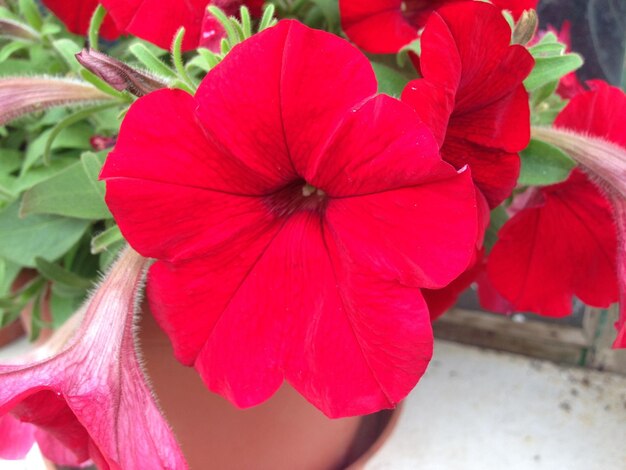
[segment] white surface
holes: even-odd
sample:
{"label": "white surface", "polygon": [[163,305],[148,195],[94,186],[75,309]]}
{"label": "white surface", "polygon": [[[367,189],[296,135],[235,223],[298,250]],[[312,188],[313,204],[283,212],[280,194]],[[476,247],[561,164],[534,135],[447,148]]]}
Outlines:
{"label": "white surface", "polygon": [[626,377],[574,368],[561,368],[550,363],[438,340],[433,361],[426,374],[406,401],[396,429],[383,447],[365,467],[369,470],[529,470],[626,470]]}
{"label": "white surface", "polygon": [[40,451],[37,445],[35,444],[26,456],[24,460],[12,461],[0,460],[0,470],[48,470]]}

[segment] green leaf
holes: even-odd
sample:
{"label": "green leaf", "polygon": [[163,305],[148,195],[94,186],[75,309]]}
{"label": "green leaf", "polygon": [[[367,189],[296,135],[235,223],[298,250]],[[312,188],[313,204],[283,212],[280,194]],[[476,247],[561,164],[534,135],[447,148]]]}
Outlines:
{"label": "green leaf", "polygon": [[158,75],[172,79],[177,77],[176,73],[172,69],[167,66],[142,43],[135,43],[130,46],[129,50],[134,57],[140,62],[150,71]]}
{"label": "green leaf", "polygon": [[529,51],[534,58],[559,56],[563,54],[566,48],[565,44],[560,43],[549,43],[539,44],[534,46],[529,49]]}
{"label": "green leaf", "polygon": [[533,91],[545,85],[558,80],[565,75],[577,69],[582,66],[583,60],[580,55],[572,53],[560,56],[550,57],[540,57],[535,59],[535,65],[531,73],[523,83],[529,91]]}
{"label": "green leaf", "polygon": [[88,31],[89,47],[97,51],[99,50],[99,31],[103,22],[104,18],[107,13],[105,9],[102,5],[98,4],[97,8],[94,11],[90,20]]}
{"label": "green leaf", "polygon": [[29,47],[28,43],[21,41],[11,41],[0,49],[0,63],[4,62],[12,55],[16,52]]}
{"label": "green leaf", "polygon": [[44,215],[33,215],[23,218],[19,218],[19,203],[16,202],[4,209],[0,214],[0,255],[8,260],[23,266],[36,267],[35,258],[40,257],[52,262],[57,259],[70,249],[73,245],[79,241],[90,223],[86,220],[56,216]]}
{"label": "green leaf", "polygon": [[532,139],[526,149],[521,152],[521,169],[518,183],[522,185],[537,186],[547,185],[565,181],[576,164],[565,152],[554,146],[539,140]]}
{"label": "green leaf", "polygon": [[4,6],[0,6],[0,18],[5,18],[10,19],[16,21],[20,21],[21,19],[20,17]]}
{"label": "green leaf", "polygon": [[507,213],[503,206],[501,205],[492,210],[490,216],[490,223],[485,234],[485,238],[484,245],[487,253],[489,253],[497,241],[498,239],[498,233],[501,228],[506,222],[509,218]]}
{"label": "green leaf", "polygon": [[10,293],[10,289],[15,279],[18,275],[22,267],[18,265],[0,257],[0,296]]}
{"label": "green leaf", "polygon": [[535,90],[531,95],[531,104],[533,108],[536,107],[543,102],[553,95],[557,88],[560,81],[556,80],[544,85]]}
{"label": "green leaf", "polygon": [[26,173],[20,175],[19,177],[11,179],[10,189],[16,197],[22,192],[47,179],[48,179],[65,168],[75,163],[76,159],[74,158],[58,157],[53,160],[51,164],[47,166],[43,165],[29,169]]}
{"label": "green leaf", "polygon": [[112,244],[104,251],[100,255],[100,267],[102,271],[106,271],[118,257],[119,253],[123,247],[127,246],[125,241],[119,241]]}
{"label": "green leaf", "polygon": [[91,240],[91,253],[96,254],[100,253],[108,249],[112,245],[120,241],[125,240],[118,226],[115,225],[102,232],[96,236]]}
{"label": "green leaf", "polygon": [[17,170],[21,167],[21,160],[22,154],[19,150],[9,149],[2,148],[0,156],[0,174],[7,175]]}
{"label": "green leaf", "polygon": [[77,73],[80,71],[82,66],[80,64],[76,59],[75,55],[81,51],[83,48],[73,41],[67,38],[64,38],[53,41],[53,45],[55,49],[63,59],[66,63],[69,69]]}
{"label": "green leaf", "polygon": [[19,0],[18,4],[20,13],[27,21],[31,27],[38,31],[40,30],[43,22],[37,5],[34,0]]}
{"label": "green leaf", "polygon": [[[172,45],[171,55],[173,63],[180,79],[186,86],[184,88],[192,94],[194,94],[197,86],[193,81],[186,71],[182,55],[182,44],[185,33],[185,27],[180,27],[175,36]],[[211,11],[212,6],[207,8]]]}
{"label": "green leaf", "polygon": [[104,192],[103,183],[97,181],[98,168],[102,166],[104,160],[89,152],[81,160],[66,168],[52,177],[34,186],[24,193],[21,208],[21,215],[40,214],[52,214],[91,220],[97,220],[112,217],[103,199]]}
{"label": "green leaf", "polygon": [[97,193],[104,199],[105,193],[105,183],[99,180],[99,176],[106,157],[104,154],[98,155],[92,152],[86,152],[81,155],[81,161],[84,170],[90,182]]}
{"label": "green leaf", "polygon": [[[63,128],[58,134],[51,145],[51,149],[55,150],[62,149],[86,149],[90,148],[89,139],[93,132],[92,128],[85,122],[81,122],[72,126]],[[21,174],[25,174],[38,160],[44,156],[45,149],[53,129],[47,129],[28,144],[25,157],[22,166]]]}
{"label": "green leaf", "polygon": [[82,297],[61,297],[53,291],[50,296],[49,302],[52,319],[52,325],[53,329],[57,329],[63,325],[78,309],[81,305]]}
{"label": "green leaf", "polygon": [[409,53],[413,53],[420,57],[421,53],[421,41],[419,38],[406,45],[402,47],[396,55],[396,61],[399,66],[403,67],[409,62],[410,58]]}
{"label": "green leaf", "polygon": [[311,0],[322,12],[328,26],[325,29],[332,31],[339,26],[340,22],[340,16],[338,2],[335,0]]}
{"label": "green leaf", "polygon": [[49,164],[50,162],[50,151],[55,140],[63,130],[75,124],[84,120],[97,113],[108,109],[117,106],[117,103],[112,102],[102,104],[81,109],[64,118],[53,127],[47,140],[44,149],[43,155],[44,163]]}
{"label": "green leaf", "polygon": [[404,88],[408,82],[408,78],[398,71],[386,65],[374,62],[371,63],[378,81],[378,91],[398,98],[401,95]]}
{"label": "green leaf", "polygon": [[73,288],[79,291],[84,291],[90,288],[93,284],[93,280],[83,278],[55,263],[51,262],[39,257],[38,256],[35,260],[38,271],[42,276],[52,282],[60,284],[67,287]]}

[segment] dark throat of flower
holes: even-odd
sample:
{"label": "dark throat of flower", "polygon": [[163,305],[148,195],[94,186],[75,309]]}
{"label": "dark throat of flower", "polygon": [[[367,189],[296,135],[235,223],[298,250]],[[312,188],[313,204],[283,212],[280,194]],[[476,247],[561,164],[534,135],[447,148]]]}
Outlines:
{"label": "dark throat of flower", "polygon": [[265,197],[265,202],[272,213],[279,217],[288,217],[298,211],[308,211],[323,214],[328,202],[328,197],[324,191],[311,185],[303,179],[297,179]]}

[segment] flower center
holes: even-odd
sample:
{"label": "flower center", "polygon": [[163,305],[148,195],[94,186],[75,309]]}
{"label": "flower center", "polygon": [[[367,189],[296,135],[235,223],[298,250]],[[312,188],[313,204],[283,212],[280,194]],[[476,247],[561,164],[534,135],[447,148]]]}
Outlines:
{"label": "flower center", "polygon": [[299,179],[287,185],[275,192],[265,197],[265,201],[271,212],[280,217],[286,217],[297,211],[313,211],[323,213],[328,201],[326,193],[321,189],[315,187],[303,180]]}
{"label": "flower center", "polygon": [[426,15],[435,7],[430,1],[426,0],[406,0],[401,3],[400,7],[402,15],[405,19],[407,21],[411,24],[417,23],[421,16]]}

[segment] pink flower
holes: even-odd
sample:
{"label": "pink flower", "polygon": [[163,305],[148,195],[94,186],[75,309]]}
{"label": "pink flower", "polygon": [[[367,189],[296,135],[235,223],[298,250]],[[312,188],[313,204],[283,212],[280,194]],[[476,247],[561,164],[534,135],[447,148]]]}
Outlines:
{"label": "pink flower", "polygon": [[125,237],[141,254],[158,259],[149,273],[148,294],[153,313],[172,341],[177,359],[196,368],[209,388],[241,407],[254,406],[270,397],[285,379],[327,415],[335,417],[368,413],[393,406],[411,390],[424,371],[432,354],[432,333],[427,309],[418,288],[445,286],[467,266],[476,242],[476,202],[469,172],[458,172],[440,159],[435,141],[410,107],[386,95],[376,95],[377,82],[367,58],[342,39],[291,21],[284,21],[237,46],[204,80],[194,97],[177,90],[160,90],[137,100],[124,120],[115,150],[109,155],[101,176],[108,182],[106,199]]}
{"label": "pink flower", "polygon": [[[396,53],[404,46],[415,40],[426,23],[431,13],[448,4],[457,3],[461,0],[339,0],[342,27],[347,36],[358,46],[371,53]],[[492,2],[501,10],[508,10],[512,12],[514,17],[518,19],[524,10],[535,8],[539,0],[493,0]]]}
{"label": "pink flower", "polygon": [[[0,365],[0,429],[9,430],[10,440],[0,445],[0,457],[21,457],[35,438],[45,457],[59,464],[77,466],[91,460],[102,469],[139,469],[152,468],[177,469],[187,468],[184,459],[150,392],[138,363],[133,336],[133,315],[146,263],[144,259],[128,248],[117,262],[91,299],[85,306],[83,323],[75,334],[69,332],[72,325],[68,323],[52,337],[46,348],[34,352],[55,354],[44,360],[35,360],[23,365]],[[81,321],[78,315],[68,322]]]}
{"label": "pink flower", "polygon": [[6,460],[23,459],[31,448],[35,441],[34,431],[34,427],[27,423],[23,423],[10,414],[0,415],[0,436],[3,436],[0,440],[0,458]]}

